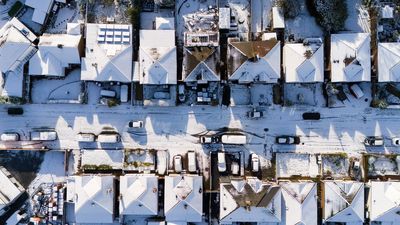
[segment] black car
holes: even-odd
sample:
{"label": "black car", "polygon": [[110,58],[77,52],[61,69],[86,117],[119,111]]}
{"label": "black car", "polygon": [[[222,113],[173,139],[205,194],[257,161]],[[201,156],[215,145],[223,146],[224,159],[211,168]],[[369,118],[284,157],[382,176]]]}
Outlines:
{"label": "black car", "polygon": [[23,108],[19,107],[12,107],[8,108],[8,114],[11,115],[22,115],[24,112]]}
{"label": "black car", "polygon": [[321,117],[319,112],[306,112],[305,114],[304,112],[302,116],[304,120],[320,120]]}

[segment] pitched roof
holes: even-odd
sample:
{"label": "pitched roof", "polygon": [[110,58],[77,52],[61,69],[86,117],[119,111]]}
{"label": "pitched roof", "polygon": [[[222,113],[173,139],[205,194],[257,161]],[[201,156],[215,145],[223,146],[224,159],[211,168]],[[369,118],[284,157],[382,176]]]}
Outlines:
{"label": "pitched roof", "polygon": [[164,210],[166,221],[171,222],[202,222],[203,192],[203,183],[202,176],[182,175],[184,176],[176,175],[172,175],[165,177],[165,188],[164,186],[165,193],[164,206]]}
{"label": "pitched roof", "polygon": [[350,82],[371,81],[371,66],[370,43],[370,35],[367,33],[346,33],[344,34],[331,34],[331,53],[330,57],[331,69],[331,82]]}
{"label": "pitched roof", "polygon": [[[36,50],[31,42],[34,41],[30,38],[36,39],[36,36],[32,34],[18,19],[14,18],[5,24],[0,30],[0,71],[4,73],[15,70],[17,67],[22,66],[26,63]],[[29,34],[23,34],[22,31],[23,30]]]}
{"label": "pitched roof", "polygon": [[75,183],[73,183],[75,191],[75,219],[77,223],[113,223],[114,190],[114,177],[112,176],[84,175],[82,176],[74,176]]}
{"label": "pitched roof", "polygon": [[230,41],[228,47],[228,72],[230,80],[236,80],[240,83],[257,82],[276,83],[280,76],[280,42],[275,39],[268,39],[270,40],[242,42],[235,41]]}
{"label": "pitched roof", "polygon": [[400,43],[379,43],[378,46],[378,78],[379,82],[400,82]]}
{"label": "pitched roof", "polygon": [[370,218],[371,222],[387,222],[391,223],[396,224],[400,222],[400,182],[396,181],[379,182],[371,182],[371,186],[370,190],[371,194],[370,204]]}
{"label": "pitched roof", "polygon": [[285,72],[285,78],[286,82],[297,82],[301,83],[316,82],[323,82],[324,76],[324,60],[323,45],[305,45],[301,43],[294,44],[285,44],[283,51],[283,64]]}
{"label": "pitched roof", "polygon": [[50,10],[52,6],[54,1],[52,0],[26,0],[24,4],[34,9],[34,12],[32,17],[32,21],[37,22],[35,23],[43,24],[46,18],[47,14]]}
{"label": "pitched roof", "polygon": [[281,218],[281,191],[279,186],[273,184],[265,183],[255,178],[248,178],[245,180],[242,179],[238,180],[233,180],[229,183],[220,183],[220,214],[219,218],[222,223],[239,222],[280,222]]}
{"label": "pitched roof", "polygon": [[297,224],[316,225],[318,224],[317,211],[317,184],[312,182],[299,182],[295,183],[291,182],[285,182],[280,184],[282,188],[282,195],[283,199],[282,204],[282,208],[287,209],[282,212],[282,224]]}
{"label": "pitched roof", "polygon": [[364,184],[360,182],[348,181],[325,181],[324,184],[324,220],[328,222],[355,222],[364,223]]}
{"label": "pitched roof", "polygon": [[13,178],[5,168],[1,167],[0,168],[0,211],[7,205],[17,199],[17,198],[24,190],[20,184]]}
{"label": "pitched roof", "polygon": [[176,57],[175,34],[175,30],[140,30],[140,37],[139,60],[140,70],[139,75],[141,84],[151,84],[155,85],[172,84],[177,84],[177,68]]}
{"label": "pitched roof", "polygon": [[158,207],[158,179],[155,175],[150,175],[129,174],[120,177],[120,205],[119,203],[120,214],[125,215],[157,215]]}
{"label": "pitched roof", "polygon": [[29,66],[29,75],[41,75],[60,76],[64,76],[65,68],[72,64],[80,64],[80,57],[79,46],[81,42],[81,35],[57,34],[45,34],[40,37],[39,48],[35,55],[31,58]]}
{"label": "pitched roof", "polygon": [[132,82],[132,50],[133,52],[132,43],[132,25],[112,24],[87,24],[86,29],[86,54],[85,58],[82,58],[81,67],[81,80],[102,81],[107,81]]}
{"label": "pitched roof", "polygon": [[219,47],[184,47],[183,72],[183,77],[185,82],[192,82],[200,80],[205,81],[220,81],[219,70]]}

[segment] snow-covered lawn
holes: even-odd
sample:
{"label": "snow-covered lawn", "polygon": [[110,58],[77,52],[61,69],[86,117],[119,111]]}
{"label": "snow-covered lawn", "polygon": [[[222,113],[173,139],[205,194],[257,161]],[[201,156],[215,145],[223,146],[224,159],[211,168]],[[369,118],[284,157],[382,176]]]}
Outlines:
{"label": "snow-covered lawn", "polygon": [[337,155],[322,155],[322,159],[323,173],[324,176],[330,176],[336,179],[344,178],[349,176],[349,159],[345,157],[347,156]]}
{"label": "snow-covered lawn", "polygon": [[55,79],[42,79],[32,81],[31,98],[33,103],[49,103],[50,100],[77,100],[81,92],[80,69],[77,69],[68,74],[67,74],[65,78]]}
{"label": "snow-covered lawn", "polygon": [[315,155],[305,154],[282,153],[278,153],[276,156],[276,165],[277,177],[283,177],[287,178],[293,176],[311,177],[315,177],[319,174],[317,161]]}
{"label": "snow-covered lawn", "polygon": [[370,28],[368,11],[361,4],[362,0],[347,0],[347,7],[348,17],[345,23],[345,30],[355,32],[363,32],[368,33],[370,32]]}
{"label": "snow-covered lawn", "polygon": [[251,90],[248,86],[244,85],[230,85],[231,87],[231,106],[244,105],[249,105],[251,100],[251,94],[250,90]]}
{"label": "snow-covered lawn", "polygon": [[53,21],[50,22],[51,24],[46,31],[46,33],[61,33],[66,32],[67,27],[67,23],[79,22],[78,21],[78,20],[82,20],[84,18],[80,18],[81,16],[79,12],[79,8],[68,7],[64,6],[57,11],[56,17],[53,18]]}
{"label": "snow-covered lawn", "polygon": [[295,39],[302,39],[312,37],[322,37],[323,33],[321,27],[316,23],[315,18],[310,15],[307,9],[307,7],[305,3],[305,0],[301,0],[297,1],[299,2],[301,9],[300,13],[296,18],[292,19],[286,19],[285,22],[285,31],[287,35],[293,34]]}
{"label": "snow-covered lawn", "polygon": [[326,105],[324,96],[323,95],[323,85],[322,83],[300,84],[302,83],[297,84],[285,83],[284,86],[284,101],[288,104],[294,104],[314,106],[324,107]]}
{"label": "snow-covered lawn", "polygon": [[38,173],[36,174],[36,178],[32,181],[27,190],[30,195],[38,188],[40,184],[45,183],[57,183],[66,181],[66,174],[64,168],[64,151],[50,151],[45,153],[44,158],[40,166]]}

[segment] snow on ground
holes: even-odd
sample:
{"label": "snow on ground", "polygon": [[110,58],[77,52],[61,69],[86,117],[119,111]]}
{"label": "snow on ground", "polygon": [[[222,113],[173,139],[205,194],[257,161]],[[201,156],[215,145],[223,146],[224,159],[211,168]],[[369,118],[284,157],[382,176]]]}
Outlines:
{"label": "snow on ground", "polygon": [[79,22],[78,21],[79,19],[83,19],[84,18],[80,18],[79,8],[76,8],[64,6],[63,7],[59,9],[56,15],[57,16],[53,18],[54,22],[53,21],[49,24],[53,24],[46,30],[46,33],[65,33],[67,28],[67,23]]}
{"label": "snow on ground", "polygon": [[294,34],[294,38],[297,39],[302,39],[310,37],[322,37],[323,35],[322,29],[320,27],[316,22],[314,17],[311,16],[308,11],[305,2],[305,0],[299,0],[299,2],[301,9],[300,14],[294,19],[286,19],[285,22],[285,31],[287,35]]}
{"label": "snow on ground", "polygon": [[31,98],[33,103],[47,103],[51,100],[77,100],[81,92],[80,69],[75,69],[70,73],[65,76],[65,78],[55,79],[40,79],[32,81]]}
{"label": "snow on ground", "polygon": [[112,167],[114,169],[122,169],[123,163],[123,151],[121,150],[110,151],[100,150],[83,150],[81,156],[81,164],[82,166],[89,165],[94,165],[98,166],[103,165],[108,165]]}
{"label": "snow on ground", "polygon": [[272,11],[273,1],[271,0],[252,0],[251,3],[251,20],[252,18],[251,25],[251,32],[261,32],[269,29],[272,18]]}
{"label": "snow on ground", "polygon": [[64,152],[62,151],[50,151],[45,153],[44,158],[41,164],[40,169],[36,175],[36,178],[32,181],[27,190],[29,194],[31,194],[38,188],[40,184],[45,183],[56,183],[63,182],[66,180],[66,176],[64,168]]}
{"label": "snow on ground", "polygon": [[278,153],[276,156],[276,165],[277,177],[285,177],[285,178],[293,176],[311,177],[315,177],[319,175],[318,166],[315,155],[305,154]]}
{"label": "snow on ground", "polygon": [[362,5],[362,0],[347,0],[347,7],[348,17],[345,23],[345,30],[355,32],[364,32],[369,33],[370,31],[369,18],[368,12]]}
{"label": "snow on ground", "polygon": [[291,83],[285,83],[284,86],[284,101],[288,104],[296,104],[314,106],[318,106],[322,107],[326,105],[325,101],[325,97],[323,95],[323,84],[321,83],[309,83],[303,84],[299,83],[295,84]]}

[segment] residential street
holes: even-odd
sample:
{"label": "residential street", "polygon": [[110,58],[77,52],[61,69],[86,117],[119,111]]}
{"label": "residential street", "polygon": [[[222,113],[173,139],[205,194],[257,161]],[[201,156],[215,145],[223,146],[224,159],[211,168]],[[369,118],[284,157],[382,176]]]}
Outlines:
{"label": "residential street", "polygon": [[[250,107],[233,107],[229,108],[213,107],[153,107],[149,108],[122,106],[111,108],[99,106],[83,105],[46,105],[32,104],[24,106],[24,116],[7,116],[6,106],[1,106],[0,119],[0,132],[15,131],[20,133],[22,140],[28,140],[30,130],[37,128],[55,128],[58,134],[59,140],[54,142],[44,143],[49,149],[57,149],[101,148],[108,149],[142,147],[161,149],[168,149],[173,152],[185,148],[184,150],[202,148],[197,137],[192,136],[200,133],[225,127],[241,129],[248,134],[249,143],[246,147],[251,151],[257,151],[262,148],[267,139],[266,148],[282,152],[340,152],[344,151],[348,153],[366,150],[363,144],[364,136],[383,136],[385,140],[385,147],[371,147],[367,150],[372,152],[398,152],[398,148],[391,145],[391,137],[400,136],[400,117],[397,110],[387,110],[347,108],[331,109],[327,108],[315,109],[321,113],[321,121],[304,121],[301,116],[305,109],[292,107],[288,108],[275,107],[267,109],[264,119],[251,120],[245,116]],[[101,145],[97,143],[80,144],[75,140],[78,132],[99,134],[104,127],[114,127],[122,136],[122,143]],[[276,135],[299,135],[301,140],[300,145],[278,146],[273,143]],[[138,130],[128,130],[127,123],[131,120],[144,120],[146,129]],[[3,143],[2,148],[12,148],[12,145]],[[260,138],[266,135],[266,139]],[[267,128],[267,133],[263,130]]]}

